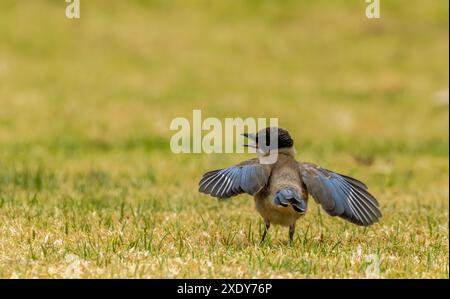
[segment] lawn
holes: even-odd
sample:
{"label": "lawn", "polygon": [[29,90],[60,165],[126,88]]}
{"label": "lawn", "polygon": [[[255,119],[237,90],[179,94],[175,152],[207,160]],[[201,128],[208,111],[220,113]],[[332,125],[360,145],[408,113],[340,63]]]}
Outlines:
{"label": "lawn", "polygon": [[[381,19],[366,19],[364,1],[226,1],[159,1],[81,1],[81,19],[65,19],[65,1],[45,0],[1,0],[0,13],[0,277],[165,278],[219,277],[356,278],[449,278],[449,108],[435,94],[448,88],[449,70],[448,1],[381,1]],[[308,214],[298,222],[294,245],[289,246],[287,228],[272,227],[265,243],[258,244],[264,226],[250,196],[244,195],[222,202],[197,192],[198,181],[205,171],[228,166],[252,156],[248,154],[173,154],[169,149],[171,120],[177,117],[191,118],[193,109],[201,109],[204,117],[276,117],[295,139],[298,158],[362,179],[379,201],[383,217],[378,224],[364,228],[330,217],[311,200]]]}

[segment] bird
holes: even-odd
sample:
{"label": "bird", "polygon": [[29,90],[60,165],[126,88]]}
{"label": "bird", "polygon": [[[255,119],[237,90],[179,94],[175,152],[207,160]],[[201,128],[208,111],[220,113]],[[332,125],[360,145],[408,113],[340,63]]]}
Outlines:
{"label": "bird", "polygon": [[[284,226],[289,228],[289,243],[293,243],[297,220],[304,216],[307,212],[309,195],[331,216],[337,216],[359,226],[368,226],[378,222],[382,216],[377,199],[369,192],[366,184],[352,177],[335,172],[309,162],[300,162],[296,160],[295,155],[294,141],[286,129],[275,127],[267,127],[255,133],[246,133],[240,134],[252,142],[243,145],[256,149],[257,157],[242,162],[230,167],[209,171],[202,176],[199,183],[199,192],[221,199],[231,198],[240,194],[248,194],[254,197],[256,209],[263,219],[265,227],[260,242],[263,243],[271,224]],[[269,156],[276,157],[275,161],[268,162],[263,160]]]}

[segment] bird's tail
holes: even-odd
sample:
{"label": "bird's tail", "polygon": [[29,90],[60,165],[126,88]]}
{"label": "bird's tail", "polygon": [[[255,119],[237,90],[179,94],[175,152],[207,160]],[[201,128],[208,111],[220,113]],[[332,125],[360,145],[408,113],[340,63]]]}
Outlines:
{"label": "bird's tail", "polygon": [[301,213],[305,213],[307,209],[307,204],[303,197],[295,190],[291,188],[284,188],[276,192],[274,200],[275,204],[280,205],[284,207],[291,205],[295,211]]}

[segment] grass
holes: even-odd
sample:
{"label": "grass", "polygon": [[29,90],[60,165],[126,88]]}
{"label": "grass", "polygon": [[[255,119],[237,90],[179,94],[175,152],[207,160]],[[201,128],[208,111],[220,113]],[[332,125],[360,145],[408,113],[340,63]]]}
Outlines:
{"label": "grass", "polygon": [[[448,1],[383,1],[379,21],[364,18],[365,2],[333,1],[190,1],[85,1],[81,1],[81,20],[68,20],[64,18],[65,1],[24,1],[8,0],[0,2],[0,249],[0,277],[318,277],[449,278],[449,145],[448,108],[434,102],[433,93],[448,87]],[[363,229],[328,216],[313,203],[306,217],[299,222],[293,247],[287,243],[287,229],[272,227],[266,243],[258,245],[263,226],[249,195],[220,202],[197,193],[197,182],[204,171],[237,163],[250,155],[175,155],[169,151],[170,121],[175,117],[191,117],[193,109],[201,108],[205,117],[279,117],[281,126],[288,128],[295,138],[299,160],[314,162],[331,169],[363,179],[379,200],[384,217],[379,224]],[[378,261],[379,271],[370,271]]]}

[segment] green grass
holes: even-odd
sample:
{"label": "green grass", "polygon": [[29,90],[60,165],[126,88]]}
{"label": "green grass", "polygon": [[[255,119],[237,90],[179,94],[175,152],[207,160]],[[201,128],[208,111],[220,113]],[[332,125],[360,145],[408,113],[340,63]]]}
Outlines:
{"label": "green grass", "polygon": [[[64,19],[65,1],[43,1],[6,0],[0,2],[0,211],[0,277],[346,277],[357,278],[370,277],[370,256],[380,260],[380,272],[374,276],[386,278],[449,278],[449,109],[434,102],[433,93],[448,87],[448,1],[381,1],[381,20],[366,20],[364,1],[207,1],[81,1],[81,20]],[[250,155],[174,155],[169,151],[170,121],[177,116],[191,118],[193,109],[201,108],[205,117],[279,117],[281,127],[288,128],[295,139],[299,158],[364,180],[380,202],[383,217],[380,223],[365,229],[328,216],[312,202],[307,216],[299,222],[294,245],[289,247],[286,228],[272,227],[267,242],[258,245],[263,226],[249,195],[221,202],[197,193],[197,183],[203,172],[237,163]]]}

